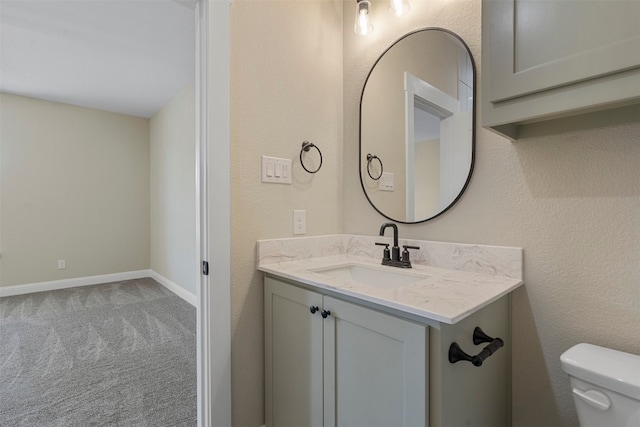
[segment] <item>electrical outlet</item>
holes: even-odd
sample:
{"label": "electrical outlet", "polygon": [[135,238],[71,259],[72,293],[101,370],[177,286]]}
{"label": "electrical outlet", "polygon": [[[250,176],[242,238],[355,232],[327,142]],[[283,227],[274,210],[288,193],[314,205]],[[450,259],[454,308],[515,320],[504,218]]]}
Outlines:
{"label": "electrical outlet", "polygon": [[293,234],[296,235],[306,234],[306,210],[293,210]]}
{"label": "electrical outlet", "polygon": [[61,270],[66,269],[66,260],[58,260],[58,269]]}

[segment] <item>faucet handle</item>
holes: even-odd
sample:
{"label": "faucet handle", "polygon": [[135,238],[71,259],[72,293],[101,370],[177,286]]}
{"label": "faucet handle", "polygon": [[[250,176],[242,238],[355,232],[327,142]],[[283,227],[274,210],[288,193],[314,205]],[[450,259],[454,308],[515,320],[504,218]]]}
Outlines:
{"label": "faucet handle", "polygon": [[388,261],[391,259],[391,256],[388,243],[380,243],[376,242],[375,245],[382,246],[384,246],[385,247],[383,251],[383,262]]}
{"label": "faucet handle", "polygon": [[417,250],[421,248],[417,246],[406,245],[402,245],[404,249],[402,253],[402,257],[401,261],[410,267],[411,265],[409,253],[408,249],[413,249]]}

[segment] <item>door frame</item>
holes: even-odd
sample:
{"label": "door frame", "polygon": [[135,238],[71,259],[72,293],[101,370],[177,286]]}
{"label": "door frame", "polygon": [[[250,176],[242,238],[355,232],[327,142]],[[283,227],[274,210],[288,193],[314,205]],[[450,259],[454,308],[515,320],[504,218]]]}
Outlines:
{"label": "door frame", "polygon": [[[197,0],[196,11],[196,162],[196,189],[197,265],[199,281],[197,296],[197,363],[198,427],[231,426],[231,309],[230,300],[231,288],[230,207],[230,12],[231,0]],[[203,274],[202,267],[204,261],[208,262],[208,275]]]}
{"label": "door frame", "polygon": [[406,221],[411,222],[416,221],[415,208],[415,136],[414,132],[415,126],[414,108],[418,107],[440,118],[440,136],[439,140],[441,169],[440,178],[440,195],[439,210],[446,208],[449,195],[450,180],[447,174],[443,175],[442,170],[450,170],[442,166],[451,164],[451,117],[460,111],[460,102],[437,88],[410,73],[405,70],[404,75],[405,107],[405,163],[406,195],[405,199],[406,211]]}

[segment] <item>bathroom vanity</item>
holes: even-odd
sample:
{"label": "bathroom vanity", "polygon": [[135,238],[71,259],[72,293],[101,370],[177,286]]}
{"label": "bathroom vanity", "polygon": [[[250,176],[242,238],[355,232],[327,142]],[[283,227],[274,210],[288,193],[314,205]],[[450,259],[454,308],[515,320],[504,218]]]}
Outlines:
{"label": "bathroom vanity", "polygon": [[[365,425],[370,426],[510,425],[510,342],[509,293],[522,284],[522,250],[518,248],[488,247],[419,241],[402,241],[422,248],[412,254],[414,268],[404,269],[380,265],[381,249],[373,244],[386,238],[336,235],[314,238],[269,240],[258,242],[258,269],[265,273],[266,426],[301,426]],[[476,366],[468,361],[449,362],[451,344],[456,343],[469,355],[477,355],[488,343],[474,345],[472,337],[477,326],[493,338],[500,338],[504,345]]]}

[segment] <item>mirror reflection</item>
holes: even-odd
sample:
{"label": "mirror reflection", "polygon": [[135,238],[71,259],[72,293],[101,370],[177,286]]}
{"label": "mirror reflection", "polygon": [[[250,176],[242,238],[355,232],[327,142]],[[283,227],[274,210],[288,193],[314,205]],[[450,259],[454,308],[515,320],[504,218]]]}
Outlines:
{"label": "mirror reflection", "polygon": [[426,221],[439,215],[451,207],[460,197],[470,179],[474,157],[474,89],[475,73],[473,60],[467,47],[459,37],[447,30],[431,28],[410,33],[393,44],[375,63],[364,86],[360,108],[360,173],[362,186],[369,201],[382,215],[397,222],[410,223]]}

